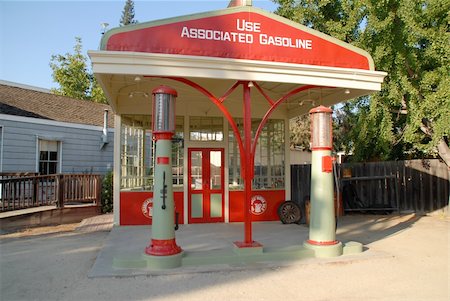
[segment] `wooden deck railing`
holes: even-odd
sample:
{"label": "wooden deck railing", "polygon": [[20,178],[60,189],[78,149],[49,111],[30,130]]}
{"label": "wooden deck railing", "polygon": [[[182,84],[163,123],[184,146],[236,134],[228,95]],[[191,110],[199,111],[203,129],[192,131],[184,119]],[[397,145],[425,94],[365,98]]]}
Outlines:
{"label": "wooden deck railing", "polygon": [[69,174],[37,175],[32,176],[20,174],[15,175],[7,174],[0,174],[0,211],[6,211],[22,209],[41,206],[54,205],[61,208],[68,204],[87,203],[91,203],[97,205],[101,205],[101,186],[102,184],[100,175],[84,174]]}

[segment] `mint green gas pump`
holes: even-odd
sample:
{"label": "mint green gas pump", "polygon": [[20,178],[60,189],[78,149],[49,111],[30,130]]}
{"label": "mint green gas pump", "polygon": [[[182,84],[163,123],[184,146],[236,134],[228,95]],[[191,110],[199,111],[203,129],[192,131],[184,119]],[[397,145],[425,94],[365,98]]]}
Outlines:
{"label": "mint green gas pump", "polygon": [[182,250],[177,244],[175,238],[174,207],[172,173],[172,137],[175,132],[175,101],[178,93],[172,88],[165,86],[160,86],[152,91],[153,99],[152,123],[153,137],[155,144],[154,192],[153,199],[152,237],[149,246],[144,250],[150,267],[156,269],[162,269],[173,268],[181,266],[182,260]]}
{"label": "mint green gas pump", "polygon": [[332,109],[323,106],[319,106],[310,110],[311,126],[311,148],[312,152],[311,179],[311,204],[309,234],[309,239],[304,242],[304,246],[315,251],[317,257],[333,257],[342,255],[343,252],[342,243],[336,240],[336,224],[334,204],[333,171],[333,162],[331,154],[332,148]]}

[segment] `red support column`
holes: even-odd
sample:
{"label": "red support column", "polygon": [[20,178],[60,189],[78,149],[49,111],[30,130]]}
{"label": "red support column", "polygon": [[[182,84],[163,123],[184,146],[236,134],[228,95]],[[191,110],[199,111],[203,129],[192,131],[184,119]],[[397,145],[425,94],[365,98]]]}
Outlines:
{"label": "red support column", "polygon": [[262,245],[252,239],[252,217],[251,208],[252,186],[252,182],[254,174],[254,155],[252,152],[252,136],[251,103],[251,93],[249,85],[249,82],[242,82],[243,90],[243,103],[244,123],[243,121],[244,129],[244,151],[241,155],[241,164],[243,173],[244,185],[244,222],[245,234],[243,242],[235,242],[235,245],[239,248],[254,248],[261,249]]}
{"label": "red support column", "polygon": [[253,171],[254,167],[252,163],[253,154],[251,152],[252,141],[251,128],[251,93],[249,85],[248,87],[248,82],[244,82],[243,87],[244,109],[243,107],[244,115],[244,141],[245,155],[241,158],[245,166],[244,183],[244,193],[245,199],[244,204],[245,216],[244,214],[245,232],[245,241],[244,241],[246,245],[252,245],[253,241],[252,236],[251,205],[251,195],[253,175]]}

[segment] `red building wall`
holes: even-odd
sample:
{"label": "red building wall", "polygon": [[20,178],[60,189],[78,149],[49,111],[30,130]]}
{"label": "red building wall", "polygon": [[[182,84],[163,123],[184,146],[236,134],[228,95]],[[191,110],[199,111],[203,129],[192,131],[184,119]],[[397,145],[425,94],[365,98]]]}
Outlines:
{"label": "red building wall", "polygon": [[[152,220],[148,213],[148,200],[153,197],[153,192],[120,192],[120,225],[150,225]],[[285,199],[285,190],[265,190],[263,191],[254,191],[252,194],[253,198],[259,205],[259,212],[252,214],[252,221],[275,221],[279,220],[277,212],[278,207]],[[229,191],[229,218],[230,222],[244,222],[244,191]],[[184,192],[174,192],[175,211],[179,213],[179,224],[183,224],[184,211],[183,200]]]}
{"label": "red building wall", "polygon": [[[120,225],[150,225],[152,221],[151,217],[150,217],[144,213],[147,206],[143,206],[148,199],[153,197],[153,192],[120,192]],[[179,212],[179,224],[183,224],[183,218],[184,214],[183,207],[183,192],[174,192],[175,212]]]}

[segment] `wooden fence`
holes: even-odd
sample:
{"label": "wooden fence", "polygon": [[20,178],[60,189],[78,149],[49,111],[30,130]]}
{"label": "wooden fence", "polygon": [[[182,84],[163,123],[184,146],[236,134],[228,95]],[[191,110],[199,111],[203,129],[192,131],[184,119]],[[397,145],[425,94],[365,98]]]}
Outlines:
{"label": "wooden fence", "polygon": [[[430,160],[417,160],[359,163],[346,163],[335,166],[337,182],[339,190],[336,194],[341,196],[345,212],[354,211],[367,211],[371,212],[382,211],[409,211],[424,213],[439,210],[448,210],[450,183],[449,170],[445,164],[436,159]],[[310,192],[310,181],[311,165],[291,165],[291,199],[301,202],[309,198]]]}
{"label": "wooden fence", "polygon": [[15,174],[0,174],[0,211],[8,211],[48,205],[55,205],[61,208],[66,205],[78,203],[91,203],[99,206],[101,202],[101,188],[102,184],[100,175],[84,174],[65,174],[43,175]]}

